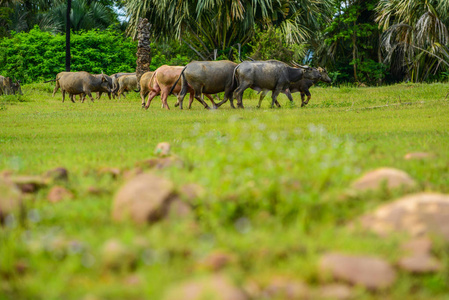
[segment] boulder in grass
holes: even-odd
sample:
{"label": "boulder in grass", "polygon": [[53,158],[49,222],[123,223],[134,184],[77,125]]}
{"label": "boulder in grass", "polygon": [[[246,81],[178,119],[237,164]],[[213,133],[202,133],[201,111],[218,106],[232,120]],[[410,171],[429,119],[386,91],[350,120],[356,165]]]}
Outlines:
{"label": "boulder in grass", "polygon": [[307,286],[303,282],[296,280],[288,279],[279,277],[273,279],[263,290],[261,294],[263,299],[282,299],[286,300],[307,299],[309,298],[309,290]]}
{"label": "boulder in grass", "polygon": [[201,269],[204,269],[216,272],[221,270],[235,260],[234,256],[226,252],[222,251],[214,251],[207,256],[203,259],[198,262],[197,267]]}
{"label": "boulder in grass", "polygon": [[160,142],[156,147],[154,152],[156,156],[164,157],[170,155],[171,145],[167,142]]}
{"label": "boulder in grass", "polygon": [[383,205],[374,211],[363,216],[359,220],[359,224],[364,228],[372,231],[382,236],[397,232],[406,232],[415,237],[424,236],[430,234],[435,234],[449,242],[449,195],[434,193],[418,193],[403,197],[391,203]]}
{"label": "boulder in grass", "polygon": [[21,213],[23,208],[22,205],[22,196],[20,191],[17,186],[10,182],[6,180],[0,179],[0,225],[3,225],[6,219],[10,215],[15,215],[17,218]]}
{"label": "boulder in grass", "polygon": [[354,285],[363,287],[370,290],[378,290],[387,288],[395,282],[396,278],[396,273],[392,266],[387,262],[380,258],[369,256],[361,256],[349,255],[338,253],[328,253],[321,257],[320,262],[320,271],[325,276],[330,276],[338,280],[344,281]]}
{"label": "boulder in grass", "polygon": [[53,203],[59,202],[65,199],[73,199],[73,195],[70,191],[63,187],[59,186],[55,186],[50,189],[50,190],[47,197],[48,200]]}
{"label": "boulder in grass", "polygon": [[320,286],[316,292],[313,298],[315,299],[326,300],[345,300],[354,299],[354,293],[352,289],[348,286],[343,284],[339,284],[338,283],[334,284],[331,284]]}
{"label": "boulder in grass", "polygon": [[177,197],[174,188],[174,184],[169,180],[160,177],[150,173],[145,173],[136,176],[123,185],[116,194],[114,198],[112,216],[115,221],[121,221],[129,218],[136,223],[141,224],[154,222],[166,216],[169,210],[170,203]]}
{"label": "boulder in grass", "polygon": [[233,300],[247,300],[248,298],[241,290],[224,277],[219,275],[215,275],[207,278],[189,280],[181,283],[170,288],[162,299],[167,300]]}
{"label": "boulder in grass", "polygon": [[398,266],[402,269],[409,272],[414,273],[426,273],[437,272],[441,270],[442,268],[441,262],[439,260],[428,254],[413,254],[413,255],[401,258],[398,262]]}
{"label": "boulder in grass", "polygon": [[404,171],[392,168],[380,168],[373,171],[366,173],[362,177],[358,179],[352,184],[352,188],[359,191],[376,190],[384,186],[389,190],[397,188],[412,188],[416,186],[416,182]]}

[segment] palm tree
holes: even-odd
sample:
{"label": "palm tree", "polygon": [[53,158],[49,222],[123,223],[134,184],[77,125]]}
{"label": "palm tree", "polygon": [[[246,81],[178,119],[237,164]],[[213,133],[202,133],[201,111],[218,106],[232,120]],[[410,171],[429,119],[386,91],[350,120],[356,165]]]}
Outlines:
{"label": "palm tree", "polygon": [[265,29],[272,25],[281,29],[288,42],[299,42],[308,38],[321,19],[327,18],[331,0],[319,0],[313,1],[299,0],[295,1],[283,0],[276,1],[266,0],[237,0],[227,1],[201,0],[197,1],[189,0],[169,0],[165,1],[151,0],[129,0],[124,4],[130,19],[128,33],[135,37],[137,23],[140,17],[146,17],[153,26],[153,30],[162,36],[170,36],[174,35],[185,43],[203,59],[212,59],[215,49],[230,58],[233,49],[237,44],[244,45],[248,43],[255,34],[255,25]]}
{"label": "palm tree", "polygon": [[431,74],[435,74],[442,71],[448,70],[449,62],[447,48],[449,41],[448,27],[449,25],[449,1],[431,0],[380,0],[376,9],[378,14],[376,20],[380,26],[385,31],[382,36],[382,47],[386,54],[386,62],[390,63],[390,67],[392,72],[397,74],[403,72],[411,81],[420,81],[428,79]]}

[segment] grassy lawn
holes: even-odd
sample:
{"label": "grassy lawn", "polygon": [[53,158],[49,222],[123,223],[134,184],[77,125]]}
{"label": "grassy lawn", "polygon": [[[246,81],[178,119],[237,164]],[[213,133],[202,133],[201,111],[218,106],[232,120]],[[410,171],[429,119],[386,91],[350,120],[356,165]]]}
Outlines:
{"label": "grassy lawn", "polygon": [[[299,94],[294,94],[296,106],[292,106],[284,95],[279,96],[282,109],[270,109],[269,96],[257,110],[257,95],[251,91],[244,93],[245,110],[232,110],[227,103],[217,110],[206,111],[196,102],[191,110],[174,108],[175,97],[169,97],[170,111],[162,110],[157,97],[147,111],[141,109],[139,95],[129,94],[127,99],[109,100],[104,96],[94,102],[61,103],[61,93],[51,98],[52,84],[31,84],[23,87],[24,97],[0,96],[0,170],[9,170],[17,174],[38,175],[57,166],[69,169],[69,181],[63,185],[75,194],[73,199],[54,203],[47,201],[49,186],[26,198],[27,220],[24,225],[14,222],[0,228],[0,299],[162,299],[167,288],[182,280],[205,276],[214,272],[200,263],[212,253],[225,252],[234,259],[221,271],[243,288],[254,282],[261,286],[278,276],[299,280],[316,289],[323,281],[317,266],[320,255],[327,251],[379,256],[394,264],[400,256],[399,245],[406,237],[400,234],[384,240],[370,233],[349,229],[346,225],[360,215],[402,195],[404,191],[381,191],[355,196],[349,188],[352,182],[366,172],[379,167],[393,167],[403,170],[419,183],[415,191],[449,192],[449,101],[445,97],[449,90],[449,84],[402,84],[376,88],[328,87],[311,89],[312,99],[306,108],[299,107]],[[133,169],[138,162],[154,157],[155,145],[165,141],[171,144],[173,153],[184,162],[183,167],[172,167],[154,171],[174,181],[176,188],[194,182],[204,187],[204,193],[194,201],[193,217],[184,220],[166,220],[147,226],[112,222],[111,211],[114,194],[126,179],[100,172],[105,167],[119,168],[122,172]],[[440,273],[416,276],[401,271],[393,287],[374,293],[355,287],[356,299],[447,299],[449,261],[446,243],[437,243],[434,250],[445,266]],[[111,270],[105,244],[112,239],[120,241],[126,247],[120,258],[124,267]],[[404,155],[411,152],[428,152],[433,156],[425,160],[405,160]],[[95,195],[87,191],[93,186],[104,192]],[[17,272],[17,264],[25,266],[25,272]]]}

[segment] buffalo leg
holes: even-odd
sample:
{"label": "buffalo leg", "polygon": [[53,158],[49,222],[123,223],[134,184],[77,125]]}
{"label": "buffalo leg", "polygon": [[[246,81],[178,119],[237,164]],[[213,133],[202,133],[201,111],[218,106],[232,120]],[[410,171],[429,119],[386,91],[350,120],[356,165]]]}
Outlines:
{"label": "buffalo leg", "polygon": [[207,104],[202,98],[203,94],[202,95],[202,91],[195,91],[194,94],[195,99],[196,99],[203,105],[205,109],[210,109],[210,108]]}
{"label": "buffalo leg", "polygon": [[234,97],[236,98],[237,102],[237,107],[240,108],[244,108],[242,100],[243,95],[244,91],[250,86],[247,84],[243,85],[241,85],[236,89],[234,93]]}
{"label": "buffalo leg", "polygon": [[[279,89],[274,89],[276,90],[272,91],[272,99],[271,108],[274,108],[274,104],[277,102],[277,98],[279,94],[282,91]],[[291,98],[291,93],[290,96]],[[279,105],[278,107],[280,107]],[[288,94],[287,95],[288,97]]]}
{"label": "buffalo leg", "polygon": [[62,96],[62,102],[64,102],[65,98],[65,90],[62,90],[62,94],[63,98]]}
{"label": "buffalo leg", "polygon": [[152,90],[148,95],[147,104],[146,102],[145,109],[148,109],[151,103],[151,102],[154,98],[155,97],[159,94],[159,91],[155,92],[157,91]]}
{"label": "buffalo leg", "polygon": [[264,89],[261,93],[261,96],[260,96],[258,105],[255,107],[260,108],[261,106],[262,101],[268,92],[269,91],[264,91]]}
{"label": "buffalo leg", "polygon": [[302,101],[301,107],[303,107],[308,104],[311,98],[311,95],[308,89],[304,92],[305,94],[306,96],[307,94],[307,99],[305,102],[304,99],[303,93],[301,93]]}
{"label": "buffalo leg", "polygon": [[60,86],[59,87],[59,83],[57,80],[56,83],[52,96],[53,97],[54,97],[56,92],[57,92]]}
{"label": "buffalo leg", "polygon": [[170,109],[167,101],[168,96],[169,92],[168,94],[169,91],[165,89],[162,89],[161,92],[161,99],[163,107],[164,107],[168,110]]}
{"label": "buffalo leg", "polygon": [[[202,94],[204,95],[212,102],[214,110],[215,109],[217,109],[218,108],[216,103],[214,102],[213,97],[209,94]],[[218,96],[218,94],[216,94],[218,98],[218,100],[220,100]],[[203,98],[204,100],[204,97]]]}
{"label": "buffalo leg", "polygon": [[189,96],[189,100],[188,109],[191,109],[191,106],[193,102],[194,98],[194,97],[193,93],[190,93]]}

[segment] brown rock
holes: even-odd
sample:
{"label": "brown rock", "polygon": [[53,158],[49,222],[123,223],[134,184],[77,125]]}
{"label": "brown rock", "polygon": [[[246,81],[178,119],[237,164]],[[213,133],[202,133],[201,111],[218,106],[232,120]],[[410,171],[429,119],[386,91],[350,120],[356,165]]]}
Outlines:
{"label": "brown rock", "polygon": [[431,233],[436,234],[442,237],[449,242],[449,195],[433,193],[419,193],[406,196],[388,204],[382,206],[373,212],[365,215],[360,218],[360,223],[362,227],[373,231],[382,236],[384,236],[390,233],[400,231],[408,232],[411,236],[422,236]]}
{"label": "brown rock", "polygon": [[95,195],[99,195],[105,192],[105,191],[100,188],[94,186],[90,186],[87,188],[87,192],[90,194]]}
{"label": "brown rock", "polygon": [[402,258],[399,260],[398,265],[403,270],[414,273],[423,273],[436,272],[441,270],[442,266],[440,262],[435,258],[428,254],[414,254],[414,255]]}
{"label": "brown rock", "polygon": [[23,208],[22,205],[22,196],[20,190],[15,185],[8,181],[0,179],[0,225],[4,224],[6,217],[11,214],[17,216],[21,213]]}
{"label": "brown rock", "polygon": [[65,188],[60,186],[55,186],[50,189],[50,190],[47,197],[48,200],[53,203],[59,202],[65,199],[71,199],[73,198],[73,194]]}
{"label": "brown rock", "polygon": [[112,216],[114,220],[120,221],[129,218],[139,225],[147,222],[154,222],[166,216],[170,203],[175,196],[174,186],[172,182],[168,180],[149,173],[138,175],[123,185],[117,193],[114,199]]}
{"label": "brown rock", "polygon": [[171,147],[169,143],[167,142],[161,142],[156,146],[155,151],[154,150],[155,155],[162,157],[167,156],[170,154]]}
{"label": "brown rock", "polygon": [[430,254],[432,247],[432,241],[427,237],[421,237],[423,238],[419,238],[413,239],[401,245],[401,248],[411,254]]}
{"label": "brown rock", "polygon": [[230,281],[223,277],[218,275],[215,275],[207,278],[190,280],[170,288],[163,298],[165,300],[231,300],[247,300],[248,298],[241,290],[233,285]]}
{"label": "brown rock", "polygon": [[354,298],[353,292],[351,288],[345,285],[341,284],[327,284],[329,285],[324,285],[319,288],[314,298],[325,300],[331,299],[336,300],[345,300]]}
{"label": "brown rock", "polygon": [[48,178],[52,180],[68,180],[68,171],[67,169],[62,167],[59,167],[48,171],[45,173],[43,174],[44,178]]}
{"label": "brown rock", "polygon": [[404,157],[405,160],[419,160],[429,158],[433,156],[429,153],[423,152],[415,152],[413,153],[407,153]]}
{"label": "brown rock", "polygon": [[352,284],[362,286],[368,289],[375,290],[386,288],[392,285],[396,279],[396,272],[387,262],[379,258],[367,256],[356,256],[337,253],[330,253],[323,256],[320,261],[320,270],[324,273],[329,274],[336,279],[345,281]]}
{"label": "brown rock", "polygon": [[275,278],[268,284],[262,292],[262,298],[267,299],[283,299],[287,300],[306,299],[308,298],[309,291],[306,285],[302,282],[295,280],[288,279],[284,278]]}
{"label": "brown rock", "polygon": [[200,268],[204,268],[208,270],[214,271],[216,272],[222,269],[231,263],[234,259],[234,258],[231,254],[221,251],[216,251],[211,253],[197,264]]}
{"label": "brown rock", "polygon": [[362,191],[371,190],[375,190],[381,188],[384,184],[389,189],[393,189],[402,187],[406,188],[410,188],[416,185],[415,181],[405,172],[397,169],[389,168],[381,168],[367,173],[357,180],[352,184],[352,188]]}
{"label": "brown rock", "polygon": [[184,219],[188,217],[192,216],[192,209],[189,204],[188,204],[182,200],[177,197],[176,197],[170,202],[168,210],[168,215],[173,218],[180,219]]}
{"label": "brown rock", "polygon": [[24,193],[31,193],[35,192],[40,188],[46,186],[46,182],[45,181],[42,177],[38,176],[12,176],[8,178],[10,180],[19,187],[20,190]]}

